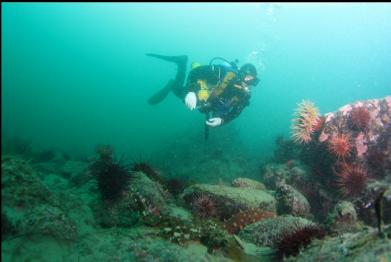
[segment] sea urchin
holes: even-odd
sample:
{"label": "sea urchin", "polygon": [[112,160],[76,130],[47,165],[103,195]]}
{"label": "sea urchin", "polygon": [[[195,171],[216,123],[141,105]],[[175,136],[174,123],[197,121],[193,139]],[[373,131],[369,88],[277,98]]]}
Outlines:
{"label": "sea urchin", "polygon": [[201,194],[201,195],[195,197],[192,203],[194,211],[196,212],[199,217],[203,218],[207,218],[212,217],[216,215],[216,207],[215,203],[209,196],[205,194]]}
{"label": "sea urchin", "polygon": [[98,188],[101,193],[103,199],[108,201],[113,202],[119,199],[122,193],[127,186],[131,176],[131,174],[128,167],[122,164],[118,161],[112,159],[108,159],[102,160],[102,159],[95,162],[92,166],[92,172],[96,178],[98,183]]}
{"label": "sea urchin", "polygon": [[363,107],[356,107],[352,109],[350,119],[353,126],[360,130],[364,130],[363,131],[367,129],[369,125],[371,116],[367,108]]}
{"label": "sea urchin", "polygon": [[346,157],[350,154],[352,146],[351,145],[349,136],[345,134],[337,134],[339,135],[334,135],[330,140],[328,146],[328,150],[339,158],[344,158]]}
{"label": "sea urchin", "polygon": [[344,197],[351,196],[356,196],[365,188],[367,180],[367,170],[359,165],[354,166],[348,165],[344,165],[340,172],[337,175],[337,184],[340,190]]}

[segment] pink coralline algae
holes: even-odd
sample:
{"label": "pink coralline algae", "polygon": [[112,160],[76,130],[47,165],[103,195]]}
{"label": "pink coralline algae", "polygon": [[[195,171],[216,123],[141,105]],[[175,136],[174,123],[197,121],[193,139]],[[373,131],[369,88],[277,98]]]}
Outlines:
{"label": "pink coralline algae", "polygon": [[364,140],[364,133],[362,132],[360,132],[355,141],[356,149],[357,153],[357,157],[362,157],[367,150],[367,145],[365,145]]}
{"label": "pink coralline algae", "polygon": [[386,102],[388,107],[388,112],[391,113],[391,96],[387,96],[385,99]]}
{"label": "pink coralline algae", "polygon": [[363,105],[363,102],[360,101],[356,103],[355,106],[355,107],[359,107],[357,108],[362,107],[363,107],[364,103]]}
{"label": "pink coralline algae", "polygon": [[371,114],[370,114],[368,109],[362,106],[358,106],[360,107],[355,107],[351,112],[351,121],[353,126],[360,130],[367,130],[369,126],[371,117]]}
{"label": "pink coralline algae", "polygon": [[340,113],[341,111],[343,116],[347,115],[352,109],[352,106],[349,104],[347,105],[346,105],[339,109]]}
{"label": "pink coralline algae", "polygon": [[319,142],[323,142],[328,139],[329,135],[323,132],[322,132],[319,137]]}
{"label": "pink coralline algae", "polygon": [[[357,101],[353,103],[342,106],[336,111],[324,114],[325,122],[315,141],[323,144],[320,150],[326,150],[336,156],[338,160],[343,160],[347,161],[351,164],[364,163],[368,163],[368,150],[377,150],[383,155],[391,155],[391,147],[386,145],[391,145],[391,135],[389,135],[391,128],[391,96],[384,97],[386,98]],[[391,158],[387,158],[384,164],[386,166],[391,166]]]}
{"label": "pink coralline algae", "polygon": [[334,116],[334,114],[332,113],[328,113],[326,114],[325,115],[326,118],[325,123],[328,123]]}

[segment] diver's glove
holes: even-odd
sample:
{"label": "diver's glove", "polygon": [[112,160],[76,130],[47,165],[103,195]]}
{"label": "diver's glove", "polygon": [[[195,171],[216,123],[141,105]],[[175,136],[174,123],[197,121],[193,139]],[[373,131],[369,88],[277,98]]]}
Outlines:
{"label": "diver's glove", "polygon": [[195,109],[196,108],[197,100],[196,94],[194,92],[190,92],[186,95],[185,99],[185,103],[187,107],[191,110]]}
{"label": "diver's glove", "polygon": [[219,117],[214,117],[216,118],[211,118],[206,121],[206,124],[212,127],[216,127],[222,125],[223,121],[223,119]]}

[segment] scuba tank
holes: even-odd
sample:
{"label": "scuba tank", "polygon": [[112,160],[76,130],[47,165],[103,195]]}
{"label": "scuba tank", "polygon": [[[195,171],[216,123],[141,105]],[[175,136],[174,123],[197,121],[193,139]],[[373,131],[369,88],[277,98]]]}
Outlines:
{"label": "scuba tank", "polygon": [[238,68],[237,63],[239,63],[239,61],[240,60],[236,59],[235,60],[230,62],[226,59],[222,57],[215,57],[210,60],[209,64],[213,69],[214,65],[213,62],[216,60],[221,60],[223,61],[233,68],[237,70]]}
{"label": "scuba tank", "polygon": [[[210,60],[209,65],[212,69],[212,71],[218,70],[217,74],[218,76],[219,81],[223,81],[223,79],[226,73],[232,71],[230,72],[235,72],[233,73],[238,74],[239,69],[237,63],[239,63],[239,61],[238,59],[234,59],[236,60],[230,62],[226,59],[222,57],[215,57]],[[226,65],[218,64],[214,64],[214,60],[215,62],[217,60],[221,60],[226,63],[224,64]]]}

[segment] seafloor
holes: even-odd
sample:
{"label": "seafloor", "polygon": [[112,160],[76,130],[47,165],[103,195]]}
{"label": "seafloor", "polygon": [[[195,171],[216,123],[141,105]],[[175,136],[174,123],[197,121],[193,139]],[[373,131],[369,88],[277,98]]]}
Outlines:
{"label": "seafloor", "polygon": [[2,261],[283,261],[391,261],[391,97],[356,102],[322,116],[316,116],[315,105],[306,102],[299,105],[293,124],[294,139],[276,137],[276,149],[267,161],[260,163],[258,168],[249,167],[246,157],[237,150],[217,144],[215,148],[193,147],[191,154],[179,145],[189,143],[185,138],[164,152],[165,158],[152,164],[145,160],[130,162],[118,161],[114,149],[108,145],[97,146],[94,153],[81,159],[56,150],[34,150],[22,139],[8,139],[2,146]]}

